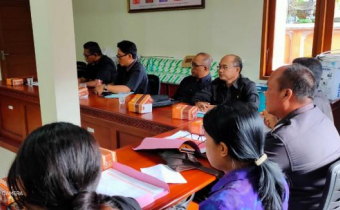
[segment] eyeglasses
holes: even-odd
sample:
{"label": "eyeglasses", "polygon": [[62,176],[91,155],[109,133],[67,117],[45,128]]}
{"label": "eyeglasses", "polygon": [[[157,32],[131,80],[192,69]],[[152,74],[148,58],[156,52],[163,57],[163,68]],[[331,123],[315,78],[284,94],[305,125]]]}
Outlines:
{"label": "eyeglasses", "polygon": [[218,71],[219,69],[226,70],[236,67],[239,67],[237,66],[232,66],[222,65],[218,65],[217,67]]}
{"label": "eyeglasses", "polygon": [[119,55],[117,53],[116,57],[119,59],[129,54]]}
{"label": "eyeglasses", "polygon": [[83,54],[84,57],[87,58],[92,55],[94,54]]}
{"label": "eyeglasses", "polygon": [[191,66],[192,68],[196,68],[201,66],[204,67],[206,66],[204,65],[198,65],[197,63],[193,62],[192,61]]}

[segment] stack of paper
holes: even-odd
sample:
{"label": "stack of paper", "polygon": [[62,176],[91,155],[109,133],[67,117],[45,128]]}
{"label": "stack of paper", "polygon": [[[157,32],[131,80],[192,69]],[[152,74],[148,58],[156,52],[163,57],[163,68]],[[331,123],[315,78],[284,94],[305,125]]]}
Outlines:
{"label": "stack of paper", "polygon": [[135,170],[127,166],[114,162],[113,168],[107,170],[102,172],[101,176],[96,192],[102,194],[112,196],[116,195],[130,197],[135,198],[142,208],[153,202],[157,199],[169,193],[169,187],[166,183],[159,180],[153,177]]}

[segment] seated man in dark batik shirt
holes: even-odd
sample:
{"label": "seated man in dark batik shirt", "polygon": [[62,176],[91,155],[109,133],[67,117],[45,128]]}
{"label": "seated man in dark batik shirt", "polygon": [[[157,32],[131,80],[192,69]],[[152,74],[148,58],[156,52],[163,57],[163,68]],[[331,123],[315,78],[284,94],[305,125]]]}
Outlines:
{"label": "seated man in dark batik shirt", "polygon": [[242,75],[241,73],[243,65],[240,57],[236,55],[230,54],[222,58],[218,67],[219,78],[217,78],[212,82],[210,86],[196,93],[192,100],[201,111],[207,111],[211,109],[217,105],[223,104],[228,101],[241,101],[252,105],[258,108],[259,104],[259,95],[256,89],[255,83]]}
{"label": "seated man in dark batik shirt", "polygon": [[212,79],[211,80],[210,69],[213,61],[210,55],[206,53],[201,52],[196,55],[193,59],[191,65],[191,74],[193,75],[185,77],[181,82],[179,87],[173,98],[178,101],[184,102],[187,103],[192,104],[194,103],[192,99],[192,98],[197,92],[202,90],[207,87],[210,86]]}
{"label": "seated man in dark batik shirt", "polygon": [[84,76],[78,79],[78,83],[82,83],[86,82],[86,86],[90,87],[94,87],[98,85],[113,83],[117,75],[117,71],[116,67],[114,63],[110,58],[105,55],[103,55],[98,43],[94,42],[88,42],[84,44],[84,52],[83,54],[87,63],[85,74]]}
{"label": "seated man in dark batik shirt", "polygon": [[138,61],[137,56],[137,48],[135,44],[130,41],[125,40],[118,43],[117,46],[118,49],[116,57],[118,58],[119,65],[118,66],[118,74],[115,81],[113,85],[109,84],[110,85],[105,85],[97,86],[96,89],[97,94],[101,94],[104,91],[115,93],[123,92],[124,93],[134,92],[136,94],[147,94],[149,91],[149,87],[147,74],[145,69],[143,65]]}

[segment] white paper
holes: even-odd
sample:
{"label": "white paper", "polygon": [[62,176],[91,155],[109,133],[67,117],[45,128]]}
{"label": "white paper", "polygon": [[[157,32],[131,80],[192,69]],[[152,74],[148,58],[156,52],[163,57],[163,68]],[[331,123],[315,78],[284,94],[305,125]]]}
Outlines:
{"label": "white paper", "polygon": [[187,131],[183,131],[181,130],[172,135],[164,138],[167,139],[174,139],[183,138],[187,138],[195,140],[202,141],[204,142],[206,139],[206,137],[205,136],[201,136],[196,134],[193,134]]}
{"label": "white paper", "polygon": [[148,168],[141,168],[141,171],[144,173],[154,177],[164,182],[169,183],[187,183],[187,182],[183,176],[180,173],[173,170],[169,167],[167,165],[159,164]]}
{"label": "white paper", "polygon": [[164,189],[141,181],[133,178],[113,169],[109,169],[103,172],[102,172],[100,180],[98,186],[96,190],[97,193],[103,194],[111,196],[117,195],[122,196],[136,198],[140,197],[146,194],[150,194],[154,197],[161,193]]}

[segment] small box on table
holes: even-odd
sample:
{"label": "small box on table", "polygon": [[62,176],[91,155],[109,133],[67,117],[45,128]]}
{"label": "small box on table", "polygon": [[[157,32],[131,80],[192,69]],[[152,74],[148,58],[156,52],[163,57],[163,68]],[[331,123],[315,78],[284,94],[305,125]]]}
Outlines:
{"label": "small box on table", "polygon": [[197,119],[197,115],[198,109],[196,106],[192,106],[183,104],[175,104],[177,105],[173,105],[172,110],[172,118],[179,119],[184,119],[193,120]]}
{"label": "small box on table", "polygon": [[129,101],[128,106],[128,110],[132,112],[143,113],[148,113],[152,112],[152,106],[153,100],[150,95],[146,94],[148,95],[141,94],[137,94]]}
{"label": "small box on table", "polygon": [[24,81],[22,78],[7,78],[6,80],[6,84],[9,85],[14,86],[18,86],[23,85]]}

